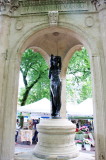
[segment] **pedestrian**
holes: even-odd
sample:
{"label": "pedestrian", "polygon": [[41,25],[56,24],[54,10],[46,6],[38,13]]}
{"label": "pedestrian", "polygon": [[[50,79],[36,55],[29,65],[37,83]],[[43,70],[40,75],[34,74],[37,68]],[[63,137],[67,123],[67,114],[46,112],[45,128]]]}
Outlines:
{"label": "pedestrian", "polygon": [[16,126],[15,139],[15,143],[17,143],[17,139],[20,127],[19,125],[19,121],[18,118],[16,122]]}
{"label": "pedestrian", "polygon": [[39,122],[39,120],[35,120],[37,119],[33,120],[33,129],[35,130],[34,135],[32,139],[32,143],[35,144],[38,142],[38,135],[37,137],[38,133],[38,130],[37,132],[36,126]]}

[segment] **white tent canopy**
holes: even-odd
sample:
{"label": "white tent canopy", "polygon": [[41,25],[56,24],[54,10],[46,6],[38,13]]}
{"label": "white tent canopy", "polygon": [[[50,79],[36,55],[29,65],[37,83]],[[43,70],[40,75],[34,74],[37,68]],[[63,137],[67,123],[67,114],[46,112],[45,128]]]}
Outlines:
{"label": "white tent canopy", "polygon": [[[67,111],[68,114],[72,116],[93,116],[93,108],[92,99],[88,98],[88,99],[84,101],[78,105],[75,105],[71,103],[67,103],[66,107]],[[51,105],[49,100],[45,98],[42,99],[36,102],[22,107],[18,106],[17,109],[18,112],[22,112],[33,113],[46,113],[50,114],[51,112]]]}
{"label": "white tent canopy", "polygon": [[50,101],[48,99],[44,98],[40,100],[31,104],[24,106],[20,107],[20,106],[17,107],[17,111],[20,112],[24,112],[33,113],[37,112],[46,113],[50,113],[51,112],[51,108]]}
{"label": "white tent canopy", "polygon": [[79,114],[82,115],[86,115],[84,116],[90,115],[88,116],[93,116],[93,103],[91,98],[89,98],[87,99],[80,104],[78,105],[79,109]]}
{"label": "white tent canopy", "polygon": [[93,105],[92,100],[93,99],[89,98],[87,99],[78,105],[74,105],[71,103],[67,103],[67,113],[73,116],[93,116]]}

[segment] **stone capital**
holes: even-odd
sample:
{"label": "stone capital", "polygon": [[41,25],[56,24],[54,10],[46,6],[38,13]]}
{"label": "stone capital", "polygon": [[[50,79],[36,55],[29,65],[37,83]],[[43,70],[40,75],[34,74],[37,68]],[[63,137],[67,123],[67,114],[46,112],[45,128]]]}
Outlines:
{"label": "stone capital", "polygon": [[15,10],[19,7],[19,0],[0,0],[0,10],[1,12],[7,10],[8,10],[7,7],[8,9],[9,7],[9,12],[13,12]]}

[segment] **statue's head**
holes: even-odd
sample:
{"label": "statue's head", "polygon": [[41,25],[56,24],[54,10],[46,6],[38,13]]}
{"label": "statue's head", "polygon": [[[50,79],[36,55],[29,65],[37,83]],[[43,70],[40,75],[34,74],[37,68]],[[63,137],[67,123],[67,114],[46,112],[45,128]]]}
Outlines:
{"label": "statue's head", "polygon": [[52,53],[51,55],[51,59],[57,60],[55,59],[61,59],[61,57],[59,56],[54,56]]}

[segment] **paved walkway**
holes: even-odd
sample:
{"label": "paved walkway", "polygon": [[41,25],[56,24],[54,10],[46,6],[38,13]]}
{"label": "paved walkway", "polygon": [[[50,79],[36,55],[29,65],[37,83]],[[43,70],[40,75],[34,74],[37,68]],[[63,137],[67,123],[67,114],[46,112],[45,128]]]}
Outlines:
{"label": "paved walkway", "polygon": [[[34,150],[35,145],[30,145],[16,144],[15,147],[15,160],[42,160],[38,158],[35,158],[32,154],[33,148]],[[79,157],[72,159],[70,160],[95,160],[95,152],[93,148],[92,151],[87,151],[83,150],[79,152]]]}

